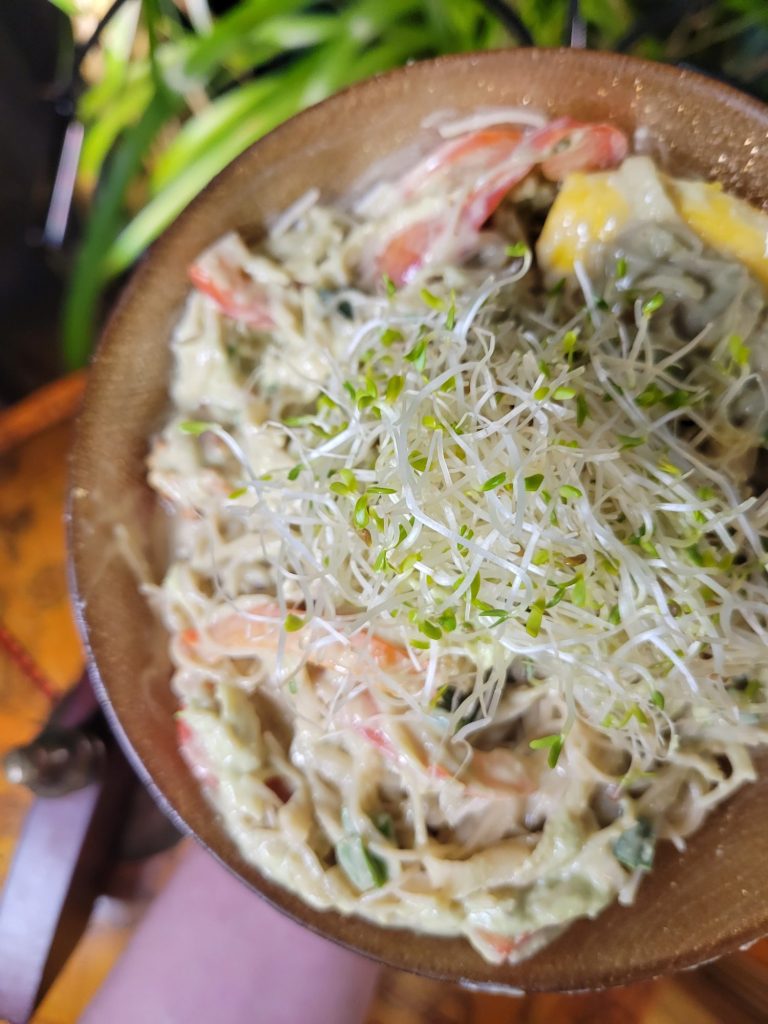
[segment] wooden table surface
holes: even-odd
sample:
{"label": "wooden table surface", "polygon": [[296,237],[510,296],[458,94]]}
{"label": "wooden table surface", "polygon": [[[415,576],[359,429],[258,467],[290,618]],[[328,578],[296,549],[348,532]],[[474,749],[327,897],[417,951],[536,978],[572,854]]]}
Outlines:
{"label": "wooden table surface", "polygon": [[[84,661],[71,615],[66,584],[63,513],[67,454],[72,434],[72,419],[82,392],[83,376],[72,377],[51,386],[14,408],[0,413],[0,753],[32,737],[47,715],[53,699],[77,678]],[[476,993],[386,969],[366,1024],[765,1024],[768,1020],[768,939],[749,950],[692,972],[608,992],[570,996],[552,995],[512,998]],[[33,1024],[72,1024],[118,956],[147,905],[173,869],[175,853],[168,850],[123,876],[119,887],[111,886],[112,895],[100,898],[87,933],[36,1014]],[[30,797],[23,789],[12,787],[0,777],[0,884],[4,877]]]}

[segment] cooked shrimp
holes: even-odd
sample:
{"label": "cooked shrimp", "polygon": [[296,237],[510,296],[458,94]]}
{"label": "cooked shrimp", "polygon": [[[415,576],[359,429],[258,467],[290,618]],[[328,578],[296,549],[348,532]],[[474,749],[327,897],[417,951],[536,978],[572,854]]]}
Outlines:
{"label": "cooked shrimp", "polygon": [[188,275],[196,289],[211,298],[221,312],[226,316],[257,329],[267,329],[273,326],[274,322],[269,310],[268,296],[263,286],[252,277],[246,269],[249,252],[237,234],[231,232],[205,251],[188,269]]}
{"label": "cooked shrimp", "polygon": [[464,255],[471,249],[481,227],[492,215],[508,192],[539,165],[545,177],[558,181],[572,171],[599,169],[617,165],[627,153],[628,143],[622,132],[607,124],[583,124],[568,118],[563,118],[525,135],[515,128],[485,129],[453,140],[441,146],[406,175],[400,184],[400,195],[405,202],[421,201],[437,187],[448,193],[457,206],[455,224],[442,211],[416,220],[397,231],[388,240],[378,255],[377,268],[397,285],[408,283],[423,265]]}
{"label": "cooked shrimp", "polygon": [[307,643],[303,632],[284,632],[284,615],[279,606],[266,598],[246,609],[227,612],[207,625],[202,636],[196,629],[185,630],[182,635],[183,642],[190,648],[201,650],[206,640],[230,655],[239,656],[257,655],[276,651],[283,632],[285,651],[297,654],[308,652],[306,660],[323,668],[346,673],[362,675],[371,668],[371,663],[388,672],[413,673],[420,671],[404,649],[366,631],[360,631],[350,638],[348,643],[337,641],[319,645],[313,651],[311,642]]}

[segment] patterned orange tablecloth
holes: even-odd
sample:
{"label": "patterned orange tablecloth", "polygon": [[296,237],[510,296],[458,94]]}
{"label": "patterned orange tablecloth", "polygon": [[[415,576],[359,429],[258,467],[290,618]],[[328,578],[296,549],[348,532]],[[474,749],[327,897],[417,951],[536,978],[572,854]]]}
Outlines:
{"label": "patterned orange tablecloth", "polygon": [[[82,394],[83,376],[72,377],[51,386],[14,408],[0,413],[0,753],[30,738],[44,721],[53,699],[78,677],[84,659],[72,620],[66,586],[63,510],[67,456],[72,434],[72,419]],[[366,1024],[766,1024],[768,1020],[768,940],[748,951],[686,974],[598,994],[570,996],[551,995],[511,998],[481,994],[391,971],[385,971]],[[100,899],[87,933],[33,1019],[36,1024],[72,1024],[123,948],[145,907],[173,866],[173,851],[151,858],[133,877],[123,896]],[[22,789],[11,786],[0,778],[0,884],[4,878],[30,796]]]}

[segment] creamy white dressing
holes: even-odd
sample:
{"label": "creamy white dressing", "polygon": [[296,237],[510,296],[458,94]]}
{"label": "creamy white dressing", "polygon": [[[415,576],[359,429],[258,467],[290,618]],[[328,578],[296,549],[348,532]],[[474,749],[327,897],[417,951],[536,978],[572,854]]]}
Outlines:
{"label": "creamy white dressing", "polygon": [[[751,517],[747,477],[762,416],[759,361],[726,364],[734,323],[749,344],[765,327],[765,298],[742,266],[717,293],[714,257],[687,234],[648,158],[633,158],[603,176],[614,195],[600,211],[581,210],[549,224],[542,260],[574,232],[591,257],[560,295],[546,296],[526,255],[506,255],[501,218],[472,240],[465,226],[443,234],[411,282],[390,296],[374,276],[382,240],[430,217],[458,218],[456,202],[435,185],[409,205],[390,183],[349,212],[320,206],[314,193],[298,201],[253,253],[234,235],[213,251],[218,292],[192,293],[174,335],[173,415],[151,449],[148,479],[175,512],[175,556],[157,600],[170,631],[184,753],[246,858],[312,905],[437,935],[464,935],[485,958],[497,962],[529,956],[579,916],[592,917],[615,898],[630,902],[644,871],[642,828],[682,844],[709,811],[754,774],[749,751],[766,737],[764,648],[768,607],[760,564],[751,565],[765,524]],[[689,415],[718,440],[731,430],[736,461],[695,439],[675,409],[647,400],[649,382],[707,391]],[[701,341],[680,343],[675,326],[705,300],[714,312]],[[668,303],[661,312],[642,307],[666,281]],[[737,424],[724,412],[724,396],[744,409]],[[520,205],[537,200],[529,180],[517,196]],[[704,564],[699,542],[728,568]],[[675,351],[693,353],[674,378]],[[718,359],[731,369],[706,374]],[[598,222],[602,248],[588,231]]]}

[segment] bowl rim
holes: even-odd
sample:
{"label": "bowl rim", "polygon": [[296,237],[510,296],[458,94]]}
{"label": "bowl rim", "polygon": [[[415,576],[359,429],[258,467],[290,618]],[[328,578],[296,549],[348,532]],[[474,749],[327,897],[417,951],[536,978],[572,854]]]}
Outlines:
{"label": "bowl rim", "polygon": [[[696,967],[746,946],[768,934],[768,914],[761,926],[745,928],[703,949],[689,949],[670,959],[638,963],[616,976],[609,971],[594,977],[587,986],[574,988],[531,985],[523,990],[514,984],[409,966],[405,959],[390,958],[348,940],[308,920],[246,878],[216,848],[199,836],[175,807],[138,752],[114,706],[92,643],[92,631],[82,593],[80,514],[74,496],[77,486],[77,456],[87,437],[86,413],[100,387],[104,354],[120,343],[121,326],[141,292],[148,276],[197,210],[207,205],[216,190],[227,185],[247,163],[253,150],[265,151],[295,129],[297,123],[308,127],[324,118],[324,112],[353,95],[362,101],[388,81],[414,79],[446,66],[468,64],[479,67],[486,62],[519,58],[534,62],[596,63],[611,71],[633,71],[640,77],[649,75],[667,79],[669,87],[699,94],[717,93],[730,107],[739,109],[768,130],[768,105],[746,94],[734,86],[698,71],[615,52],[561,47],[508,47],[495,50],[448,54],[402,66],[352,84],[290,117],[246,148],[201,190],[137,261],[104,323],[88,375],[82,409],[77,419],[70,463],[70,482],[65,513],[68,555],[68,578],[77,627],[86,650],[88,675],[102,710],[135,773],[160,808],[183,835],[191,836],[234,876],[285,915],[324,938],[386,966],[480,990],[514,993],[545,991],[579,992],[635,983],[676,971]],[[397,934],[401,931],[418,938],[422,933],[388,928],[364,919],[365,928]],[[425,939],[440,938],[427,932]],[[768,208],[768,192],[762,204]]]}

